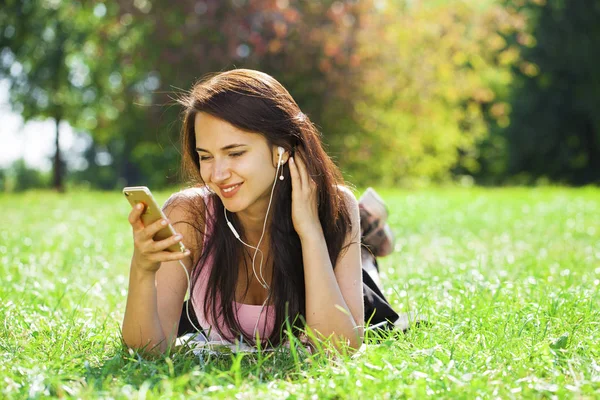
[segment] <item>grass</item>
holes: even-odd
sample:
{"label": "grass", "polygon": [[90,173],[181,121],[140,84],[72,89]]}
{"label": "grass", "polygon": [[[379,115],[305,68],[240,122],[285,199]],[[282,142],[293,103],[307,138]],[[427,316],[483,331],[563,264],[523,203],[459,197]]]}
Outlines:
{"label": "grass", "polygon": [[[0,196],[0,208],[6,211],[0,227],[0,358],[0,398],[72,397],[83,398],[206,398],[390,398],[409,397],[486,398],[555,397],[598,398],[600,392],[600,189],[517,188],[513,189],[438,189],[416,192],[380,190],[391,210],[390,221],[397,236],[397,252],[380,260],[387,294],[398,311],[419,310],[433,323],[367,346],[365,351],[353,358],[328,359],[322,355],[297,359],[285,352],[259,356],[230,356],[202,360],[180,351],[157,360],[146,360],[120,347],[119,334],[127,290],[128,265],[132,248],[127,204],[120,193],[73,192],[63,196],[42,191]],[[169,193],[158,193],[160,201]]]}

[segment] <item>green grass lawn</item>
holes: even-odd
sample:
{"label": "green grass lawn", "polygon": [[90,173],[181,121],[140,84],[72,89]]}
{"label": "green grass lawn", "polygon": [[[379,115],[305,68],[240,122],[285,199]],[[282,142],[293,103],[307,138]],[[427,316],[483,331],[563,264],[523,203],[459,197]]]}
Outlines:
{"label": "green grass lawn", "polygon": [[[321,355],[296,360],[289,353],[200,359],[180,351],[158,360],[146,360],[121,348],[119,334],[124,309],[132,245],[127,216],[130,208],[120,193],[73,192],[62,196],[44,191],[15,195],[0,194],[0,208],[5,211],[0,227],[0,353],[0,398],[48,397],[161,398],[215,397],[220,398],[387,398],[432,396],[457,398],[600,397],[600,189],[442,189],[413,192],[380,190],[391,210],[390,222],[397,236],[397,252],[380,260],[387,294],[398,311],[419,310],[433,323],[369,346],[354,358],[328,359]],[[169,193],[158,193],[159,200],[164,201]]]}

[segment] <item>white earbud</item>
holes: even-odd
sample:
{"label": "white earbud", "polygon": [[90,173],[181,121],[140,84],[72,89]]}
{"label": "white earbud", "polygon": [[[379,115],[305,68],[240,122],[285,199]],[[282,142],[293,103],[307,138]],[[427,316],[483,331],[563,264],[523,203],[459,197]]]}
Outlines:
{"label": "white earbud", "polygon": [[278,146],[278,153],[279,157],[278,164],[278,171],[281,166],[281,174],[279,177],[279,178],[282,182],[284,180],[283,171],[283,167],[284,161],[283,163],[282,157],[285,151],[284,147]]}

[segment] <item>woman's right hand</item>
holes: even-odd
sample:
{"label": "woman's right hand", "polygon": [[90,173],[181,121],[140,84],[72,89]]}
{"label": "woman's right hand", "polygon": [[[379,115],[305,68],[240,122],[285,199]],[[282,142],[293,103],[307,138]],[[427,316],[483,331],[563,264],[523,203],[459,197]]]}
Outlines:
{"label": "woman's right hand", "polygon": [[132,262],[132,268],[136,268],[143,271],[154,273],[159,269],[162,262],[182,260],[190,255],[190,251],[180,252],[173,252],[165,250],[172,245],[180,242],[183,238],[181,234],[174,235],[164,240],[158,241],[153,240],[154,235],[168,224],[167,220],[161,219],[145,227],[141,219],[144,208],[142,204],[138,204],[131,211],[128,218],[133,230],[134,246],[134,252]]}

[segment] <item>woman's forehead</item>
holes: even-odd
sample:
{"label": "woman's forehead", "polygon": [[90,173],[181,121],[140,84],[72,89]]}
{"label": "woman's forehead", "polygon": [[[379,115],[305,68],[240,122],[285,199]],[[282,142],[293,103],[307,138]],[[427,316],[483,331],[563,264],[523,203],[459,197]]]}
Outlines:
{"label": "woman's forehead", "polygon": [[237,144],[254,145],[267,142],[263,135],[244,131],[225,121],[205,113],[196,113],[194,128],[197,147],[211,151],[218,150],[232,144]]}

